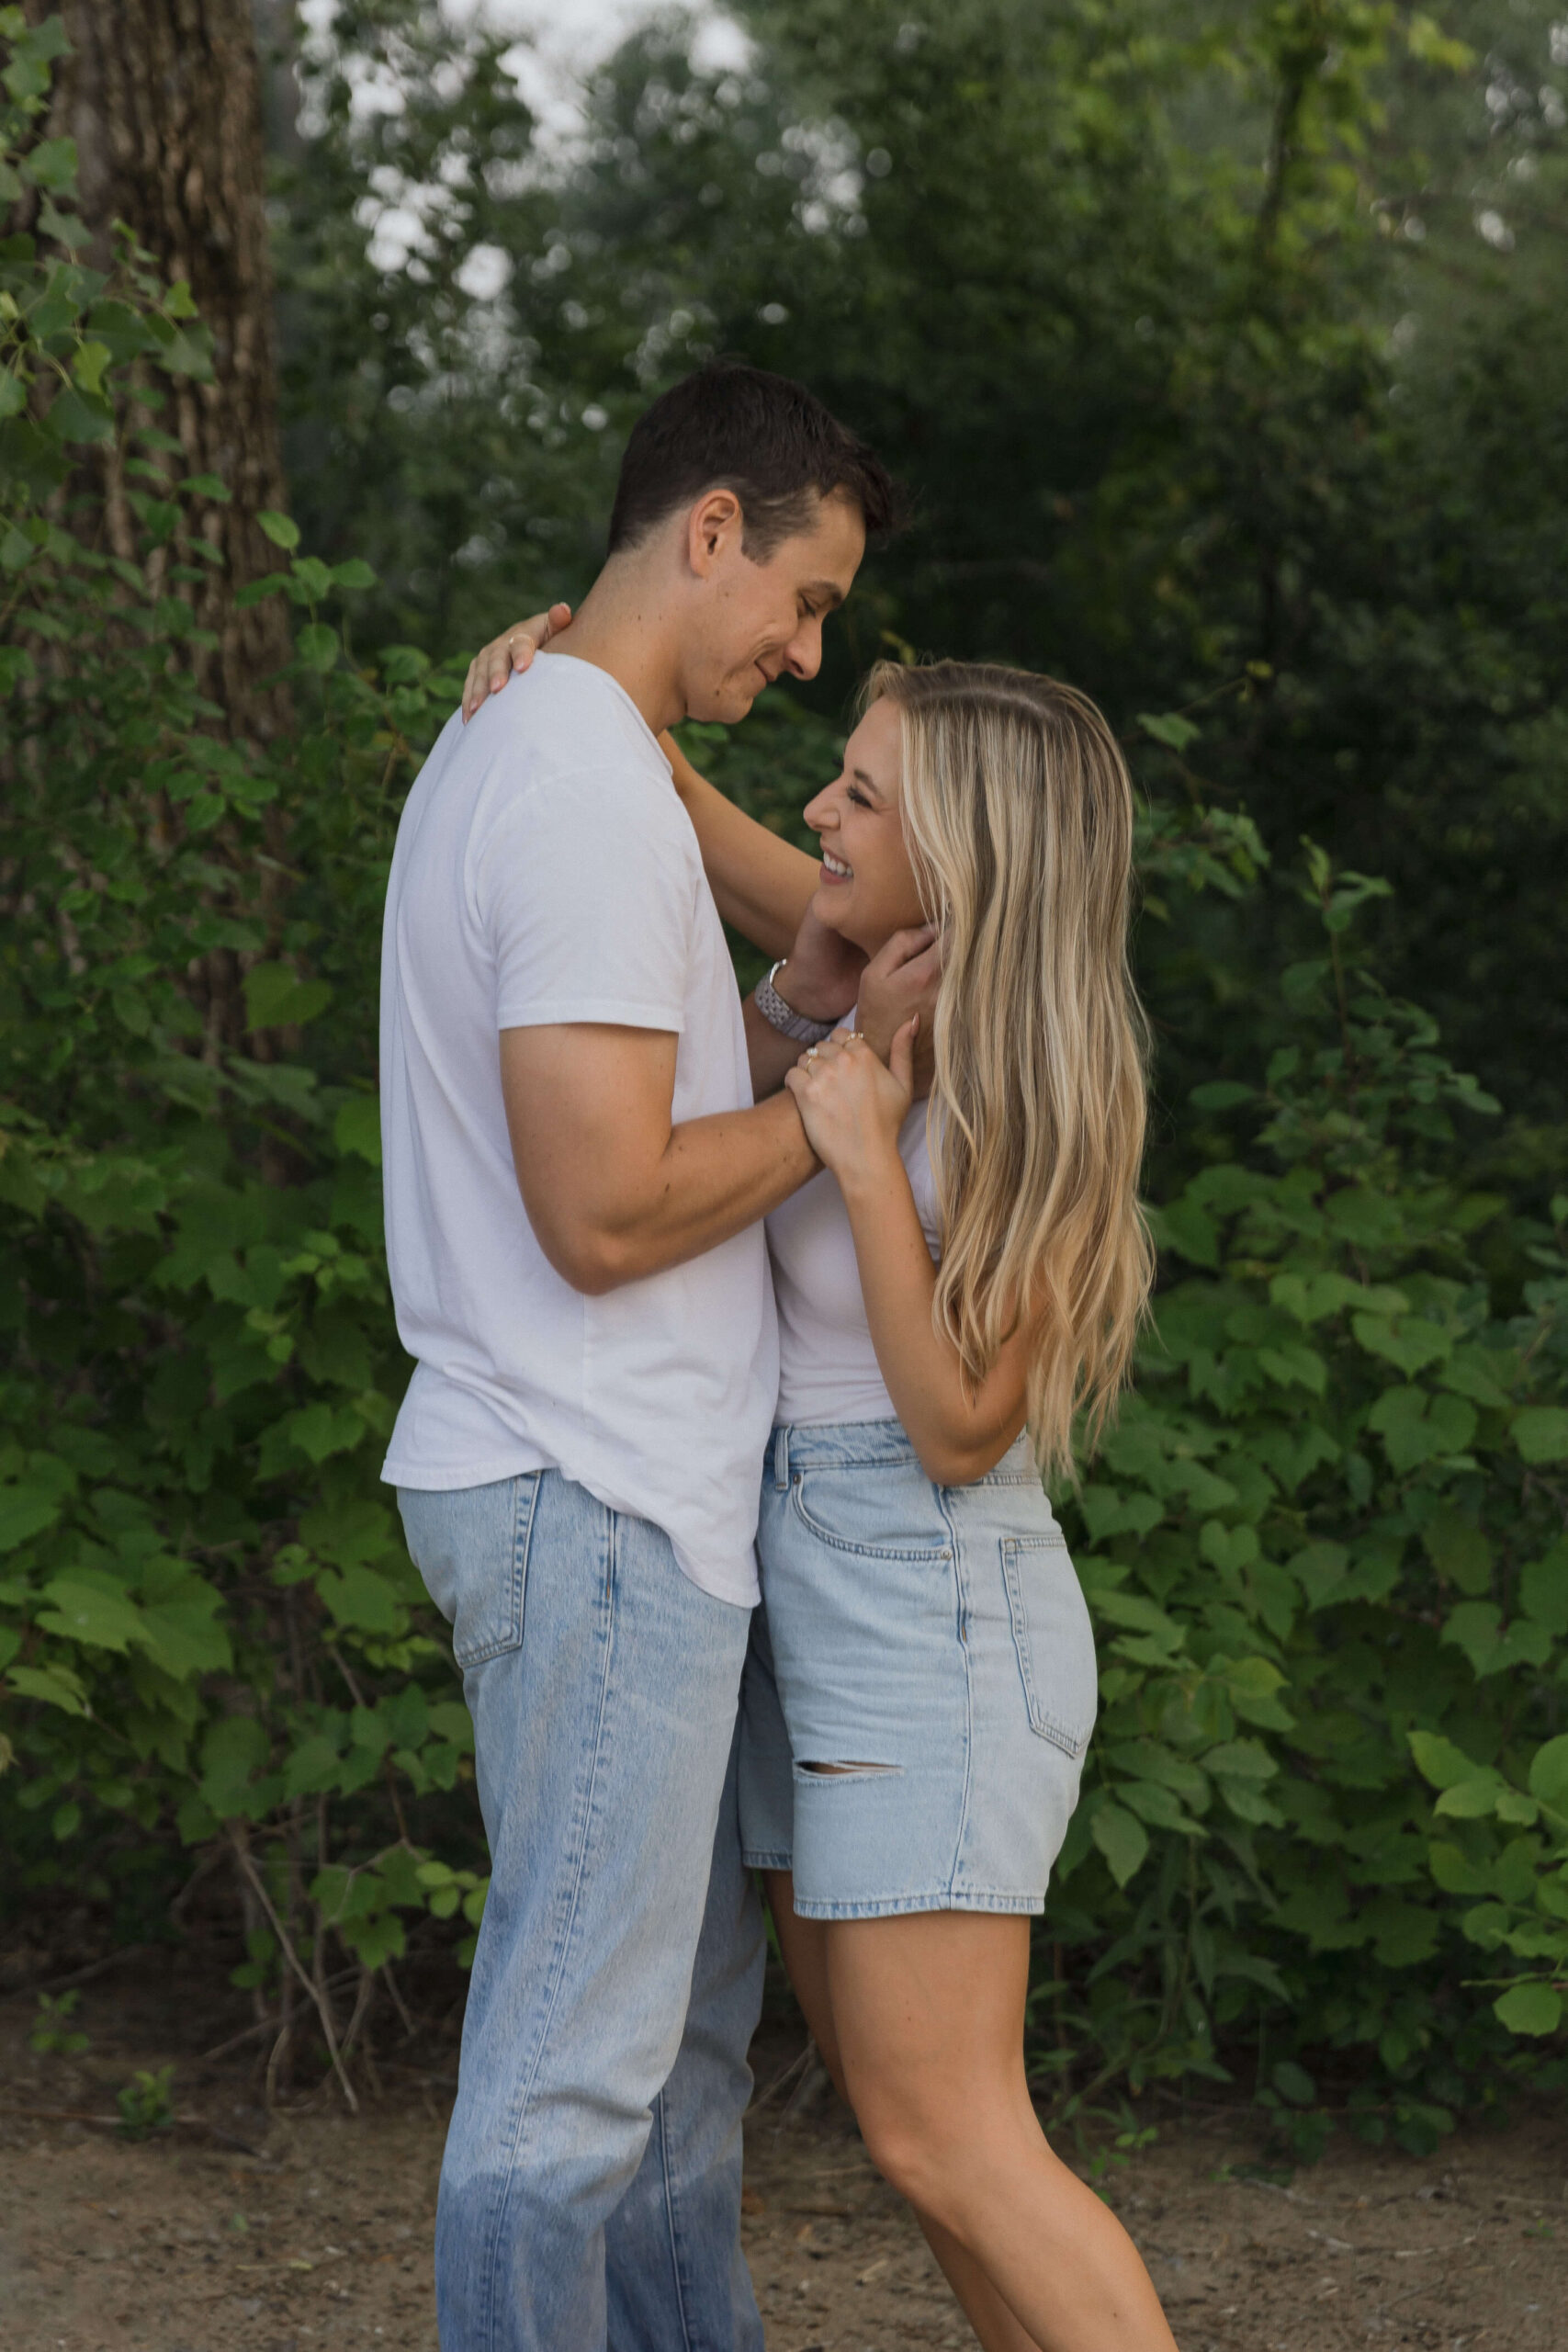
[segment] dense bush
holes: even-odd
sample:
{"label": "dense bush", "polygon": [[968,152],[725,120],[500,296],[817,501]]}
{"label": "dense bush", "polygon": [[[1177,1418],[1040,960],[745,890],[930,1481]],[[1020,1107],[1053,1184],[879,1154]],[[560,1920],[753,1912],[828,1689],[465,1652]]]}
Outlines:
{"label": "dense bush", "polygon": [[[195,686],[188,586],[205,560],[183,526],[176,447],[157,427],[161,377],[204,365],[199,331],[127,249],[111,277],[81,266],[64,153],[27,140],[4,165],[45,194],[39,235],[0,248],[0,548],[10,633],[1,676],[0,1311],[0,1652],[6,1902],[73,1886],[127,1934],[161,1934],[181,1883],[221,1863],[276,2069],[311,2021],[350,2087],[352,2046],[413,1937],[470,1942],[485,1884],[466,1710],[376,1470],[403,1379],[382,1261],[373,1057],[378,906],[398,807],[457,684],[409,649],[357,657],[346,617],[368,569],[302,557],[287,517],[267,517],[281,569],[257,589],[296,607],[292,728],[264,746],[234,739]],[[1203,1086],[1180,1112],[1192,1178],[1159,1209],[1166,1281],[1136,1397],[1077,1496],[1062,1498],[1101,1634],[1102,1718],[1041,1948],[1033,2011],[1039,2075],[1063,2103],[1251,2064],[1307,2147],[1335,2107],[1416,2147],[1509,2073],[1541,2080],[1568,1972],[1568,1551],[1563,1543],[1568,1276],[1562,1234],[1450,1186],[1455,1125],[1493,1106],[1444,1060],[1430,1023],[1353,967],[1349,926],[1372,886],[1310,850],[1300,888],[1322,929],[1322,956],[1267,978],[1283,1042],[1251,1082]],[[1247,820],[1181,803],[1144,826],[1151,989],[1195,956],[1194,910],[1270,888]],[[702,752],[769,820],[787,827],[832,744],[822,722],[786,707]],[[135,559],[97,543],[94,452],[118,433],[134,520]]]}

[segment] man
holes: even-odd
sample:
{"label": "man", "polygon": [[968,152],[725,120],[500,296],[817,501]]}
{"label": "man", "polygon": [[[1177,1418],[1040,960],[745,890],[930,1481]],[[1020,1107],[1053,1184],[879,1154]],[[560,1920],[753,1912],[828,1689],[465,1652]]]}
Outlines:
{"label": "man", "polygon": [[[817,672],[824,616],[848,595],[869,533],[891,522],[892,485],[873,455],[797,384],[730,363],[703,369],[655,402],[630,435],[611,523],[608,559],[570,633],[472,719],[449,723],[408,799],[389,878],[384,941],[381,1071],[389,1253],[400,1335],[418,1363],[386,1461],[421,1574],[451,1623],[471,1715],[493,1877],[475,1959],[436,2224],[437,2297],[444,2352],[751,2352],[761,2333],[739,2248],[739,2133],[762,1945],[724,1792],[750,1609],[759,1468],[775,1400],[776,1345],[761,1218],[817,1170],[791,1097],[773,1089],[800,1046],[739,1004],[721,926],[657,735],[683,718],[737,721],[766,683]],[[829,1023],[855,993],[829,942],[804,939],[787,977],[795,1014]]]}

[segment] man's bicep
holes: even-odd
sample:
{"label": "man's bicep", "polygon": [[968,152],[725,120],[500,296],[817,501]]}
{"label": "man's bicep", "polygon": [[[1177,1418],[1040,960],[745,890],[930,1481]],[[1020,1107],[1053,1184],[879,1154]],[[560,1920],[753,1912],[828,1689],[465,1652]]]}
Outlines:
{"label": "man's bicep", "polygon": [[670,1141],[677,1039],[670,1031],[597,1023],[573,1023],[508,1028],[499,1033],[502,1084],[513,1160],[525,1210],[539,1243],[558,1272],[580,1287],[592,1287],[596,1245],[614,1239],[638,1213],[649,1182]]}

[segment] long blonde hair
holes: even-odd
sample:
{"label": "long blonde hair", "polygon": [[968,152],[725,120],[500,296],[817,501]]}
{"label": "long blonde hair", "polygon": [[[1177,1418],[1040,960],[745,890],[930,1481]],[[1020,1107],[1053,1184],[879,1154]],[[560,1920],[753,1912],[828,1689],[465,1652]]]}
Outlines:
{"label": "long blonde hair", "polygon": [[863,686],[863,708],[884,697],[897,707],[902,738],[904,827],[923,903],[943,943],[929,1133],[944,1239],[933,1311],[972,1381],[983,1379],[1022,1316],[1033,1328],[1026,1385],[1028,1426],[1043,1469],[1072,1476],[1074,1419],[1081,1410],[1092,1447],[1126,1377],[1152,1283],[1155,1255],[1136,1193],[1145,1135],[1145,1025],[1126,955],[1134,814],[1129,772],[1106,721],[1089,699],[1066,684],[999,665],[941,662],[917,667],[879,662]]}

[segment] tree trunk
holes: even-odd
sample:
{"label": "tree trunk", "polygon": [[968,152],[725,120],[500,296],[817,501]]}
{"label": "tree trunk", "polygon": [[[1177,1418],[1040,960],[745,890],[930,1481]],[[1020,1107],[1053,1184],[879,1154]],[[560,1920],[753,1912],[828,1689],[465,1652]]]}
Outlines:
{"label": "tree trunk", "polygon": [[[218,475],[231,501],[189,501],[190,526],[224,557],[187,591],[217,647],[197,661],[200,684],[223,707],[231,732],[264,737],[288,722],[288,697],[263,683],[289,658],[287,610],[277,598],[236,610],[234,593],[279,561],[255,518],[287,501],[277,424],[273,285],[265,206],[260,74],[250,0],[57,0],[74,54],[63,62],[51,130],[78,141],[82,216],[107,251],[111,223],[123,220],[167,281],[185,278],[215,345],[211,381],[178,380],[162,421],[180,440],[186,473]],[[106,488],[110,532],[126,509],[112,464]],[[56,0],[25,0],[32,21],[54,11]]]}

